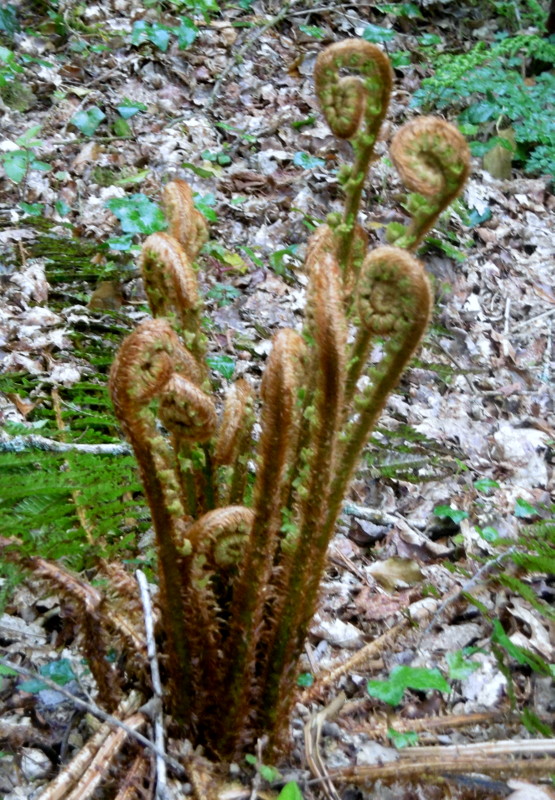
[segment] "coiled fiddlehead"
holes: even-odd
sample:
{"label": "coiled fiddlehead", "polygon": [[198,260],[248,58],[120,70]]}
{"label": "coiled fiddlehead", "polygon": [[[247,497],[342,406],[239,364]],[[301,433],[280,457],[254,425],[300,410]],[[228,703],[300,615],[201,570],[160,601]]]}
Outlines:
{"label": "coiled fiddlehead", "polygon": [[[375,139],[387,110],[392,81],[392,73],[389,59],[379,48],[361,39],[354,39],[332,44],[318,56],[315,67],[315,90],[327,121],[333,133],[340,138],[351,139],[357,135],[361,135]],[[342,69],[356,71],[358,75],[340,75]]]}
{"label": "coiled fiddlehead", "polygon": [[409,249],[415,249],[428,229],[432,226],[439,215],[461,191],[468,176],[470,155],[466,141],[458,129],[446,121],[433,117],[421,117],[404,124],[395,136],[390,149],[392,159],[404,182],[411,191],[417,193],[408,197],[408,208],[412,216],[412,221],[408,229],[394,238],[395,245]]}
{"label": "coiled fiddlehead", "polygon": [[170,233],[183,247],[191,261],[195,260],[202,246],[208,240],[208,229],[204,217],[194,206],[192,189],[185,181],[177,179],[168,183],[163,190],[162,199],[163,206],[170,223]]}
{"label": "coiled fiddlehead", "polygon": [[165,317],[173,322],[178,332],[182,335],[187,346],[200,362],[205,352],[205,338],[200,331],[200,307],[196,274],[186,251],[175,237],[163,233],[155,233],[148,236],[143,245],[140,261],[141,272],[153,317]]}
{"label": "coiled fiddlehead", "polygon": [[[337,242],[336,252],[342,273],[346,278],[352,269],[353,233],[359,208],[363,186],[380,128],[387,110],[392,84],[392,70],[387,56],[377,47],[361,39],[351,39],[331,45],[318,56],[315,67],[315,84],[316,92],[324,114],[333,133],[339,137],[351,141],[355,157],[353,167],[341,170],[342,182],[346,197],[345,209],[341,223],[335,227]],[[356,72],[356,75],[341,75],[342,70]]]}

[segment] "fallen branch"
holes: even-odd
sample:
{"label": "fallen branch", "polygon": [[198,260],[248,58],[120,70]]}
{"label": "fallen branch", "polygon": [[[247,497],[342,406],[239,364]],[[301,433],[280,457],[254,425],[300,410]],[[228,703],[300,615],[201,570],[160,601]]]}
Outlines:
{"label": "fallen branch", "polygon": [[29,450],[37,450],[60,453],[64,453],[73,451],[95,455],[108,455],[112,456],[129,455],[132,451],[130,446],[126,443],[89,444],[60,442],[34,434],[27,436],[10,436],[3,434],[0,444],[0,452],[23,452]]}

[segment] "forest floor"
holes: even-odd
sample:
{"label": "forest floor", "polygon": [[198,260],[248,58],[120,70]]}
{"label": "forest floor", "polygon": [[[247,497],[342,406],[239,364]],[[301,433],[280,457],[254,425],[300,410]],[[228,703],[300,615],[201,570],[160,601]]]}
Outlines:
{"label": "forest floor", "polygon": [[[32,449],[32,435],[80,444],[116,441],[116,422],[103,430],[97,401],[87,405],[87,386],[105,391],[107,371],[120,338],[148,314],[135,259],[147,210],[144,197],[123,223],[107,208],[108,201],[140,195],[158,202],[163,184],[175,176],[189,181],[210,221],[210,242],[200,259],[200,279],[211,321],[210,350],[223,384],[231,374],[258,382],[274,330],[301,326],[306,278],[301,265],[309,232],[341,203],[334,172],[350,150],[331,135],[314,97],[314,60],[327,43],[362,34],[371,24],[393,33],[383,48],[411,54],[407,64],[396,68],[392,101],[364,198],[361,219],[373,247],[385,241],[386,223],[403,220],[403,187],[386,154],[397,127],[418,112],[409,103],[439,51],[463,51],[482,38],[491,42],[507,20],[482,15],[480,4],[422,3],[413,19],[361,5],[312,6],[302,0],[282,7],[260,2],[218,6],[214,1],[142,5],[127,0],[85,5],[59,3],[12,3],[18,30],[0,30],[0,43],[17,61],[18,111],[3,93],[0,152],[0,420],[5,451],[17,436],[26,465],[45,454]],[[518,766],[508,744],[493,770],[428,772],[411,783],[346,777],[345,769],[405,763],[408,753],[433,746],[482,744],[548,737],[555,701],[549,668],[554,652],[553,574],[528,567],[520,556],[536,551],[538,534],[553,542],[553,449],[555,438],[553,363],[555,197],[551,177],[526,174],[515,164],[505,179],[494,178],[475,157],[465,193],[441,219],[419,254],[433,278],[436,298],[433,322],[422,348],[384,412],[355,481],[329,553],[329,567],[302,669],[316,688],[332,666],[355,659],[319,692],[302,686],[293,724],[293,749],[272,788],[246,764],[234,772],[245,784],[242,797],[275,797],[283,778],[297,781],[305,798],[510,798],[546,800],[549,768]],[[85,744],[91,726],[43,688],[24,691],[7,675],[0,694],[0,795],[7,799],[45,797],[50,777]],[[81,662],[56,600],[31,581],[12,587],[8,571],[0,637],[2,656],[37,671],[50,663],[64,664],[74,679]],[[367,693],[367,679],[386,681],[398,665],[439,672],[448,680],[448,691],[408,686],[395,706]],[[4,481],[0,490],[1,531],[37,539],[46,558],[58,556],[23,514],[23,495],[11,500]],[[68,563],[91,572],[94,530],[72,532],[83,552]],[[140,561],[141,549],[112,532],[111,553]],[[333,720],[314,716],[343,691],[347,698]],[[308,757],[302,727],[309,721],[318,758]],[[308,784],[328,771],[332,779]],[[116,797],[114,784],[102,796]],[[187,796],[186,784],[173,795]]]}

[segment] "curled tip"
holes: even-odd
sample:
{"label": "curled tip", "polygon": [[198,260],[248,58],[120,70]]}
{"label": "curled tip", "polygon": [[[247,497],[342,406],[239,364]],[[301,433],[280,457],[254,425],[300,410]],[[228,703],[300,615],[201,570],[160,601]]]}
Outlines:
{"label": "curled tip", "polygon": [[429,319],[432,301],[430,285],[421,263],[402,248],[383,246],[369,253],[362,264],[358,286],[358,308],[361,324],[373,334],[379,336],[404,336],[409,330],[420,331],[414,334],[419,338],[425,329]]}
{"label": "curled tip", "polygon": [[153,315],[159,317],[172,312],[178,316],[198,306],[198,289],[196,275],[186,251],[175,237],[165,233],[153,233],[147,237],[143,245],[140,261],[141,272]]}
{"label": "curled tip", "polygon": [[194,553],[204,553],[210,562],[216,566],[225,569],[236,565],[241,559],[254,519],[254,514],[252,510],[246,507],[237,505],[224,507],[207,512],[186,531],[186,537],[191,542]]}
{"label": "curled tip", "polygon": [[243,378],[231,385],[226,395],[222,419],[214,456],[214,465],[231,464],[233,460],[241,434],[244,429],[249,417],[252,413],[253,392],[250,386]]}
{"label": "curled tip", "polygon": [[144,321],[123,342],[111,369],[109,387],[117,410],[123,405],[139,406],[149,402],[161,389],[169,379],[174,369],[173,358],[175,351],[181,348],[180,342],[168,322],[162,319]]}
{"label": "curled tip", "polygon": [[193,194],[191,188],[187,182],[179,179],[175,179],[167,184],[164,188],[162,196],[162,203],[170,225],[170,233],[182,246],[191,260],[195,259],[202,246],[208,240],[208,229],[203,215],[194,207]]}
{"label": "curled tip", "polygon": [[160,396],[159,416],[162,423],[173,433],[179,436],[182,441],[204,442],[210,439],[216,430],[217,416],[214,404],[209,396],[187,378],[175,373],[170,378],[161,391]]}
{"label": "curled tip", "polygon": [[280,416],[289,417],[293,409],[300,380],[300,363],[306,350],[303,338],[296,332],[290,329],[282,329],[273,336],[272,349],[268,358],[261,385],[260,392],[261,397],[265,404],[280,409]]}
{"label": "curled tip", "polygon": [[428,116],[424,116],[413,120],[402,126],[394,137],[390,150],[392,159],[403,180],[409,189],[427,197],[439,196],[446,199],[445,205],[458,194],[465,182],[469,172],[470,154],[466,140],[455,126],[439,118]]}
{"label": "curled tip", "polygon": [[[318,56],[315,67],[315,89],[324,114],[333,133],[340,138],[349,139],[355,135],[362,123],[366,123],[368,133],[376,136],[386,111],[391,89],[393,75],[389,59],[379,48],[362,39],[349,39],[329,46]],[[341,76],[341,70],[351,70],[359,74]]]}

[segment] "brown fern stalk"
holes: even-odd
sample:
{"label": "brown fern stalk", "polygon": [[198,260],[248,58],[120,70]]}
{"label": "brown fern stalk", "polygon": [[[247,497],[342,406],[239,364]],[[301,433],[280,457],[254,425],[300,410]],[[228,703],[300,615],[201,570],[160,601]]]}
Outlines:
{"label": "brown fern stalk", "polygon": [[254,518],[251,532],[239,574],[235,584],[230,611],[230,632],[225,652],[228,672],[226,681],[227,703],[222,741],[223,752],[233,752],[249,714],[248,701],[254,669],[254,658],[266,597],[266,588],[278,542],[278,535],[281,525],[281,509],[289,490],[289,473],[291,456],[294,451],[300,420],[298,396],[302,378],[302,370],[305,347],[301,336],[292,330],[284,329],[276,334],[264,374],[261,390],[263,404],[261,421],[262,429],[258,455],[258,466],[253,499]]}
{"label": "brown fern stalk", "polygon": [[343,309],[341,275],[334,255],[324,253],[312,263],[308,303],[307,337],[314,342],[313,348],[316,382],[313,408],[305,415],[310,421],[310,450],[306,455],[307,469],[303,480],[297,480],[298,512],[298,533],[295,540],[289,538],[287,552],[284,557],[282,585],[276,603],[274,631],[267,650],[267,678],[262,693],[264,699],[263,716],[263,728],[272,731],[273,745],[281,737],[289,706],[293,699],[294,669],[304,641],[299,636],[298,620],[303,616],[308,601],[305,592],[308,577],[317,568],[322,542],[319,535],[325,516],[337,442],[338,429],[342,414],[347,332],[347,327]]}
{"label": "brown fern stalk", "polygon": [[412,250],[418,246],[426,232],[432,227],[440,214],[456,197],[462,189],[468,176],[470,160],[468,145],[458,129],[444,120],[433,117],[420,117],[401,127],[394,138],[390,149],[391,157],[405,184],[416,195],[408,195],[408,209],[412,216],[412,222],[403,234],[393,239],[396,246]]}
{"label": "brown fern stalk", "polygon": [[[338,239],[337,258],[346,279],[352,267],[352,252],[356,239],[354,235],[363,187],[381,125],[388,107],[393,75],[389,60],[379,48],[361,39],[351,39],[331,45],[318,56],[315,67],[315,90],[324,114],[333,133],[340,138],[350,140],[355,156],[353,167],[343,170],[341,177],[346,197],[345,208],[341,222],[335,230]],[[341,76],[341,70],[355,71],[358,75]]]}

